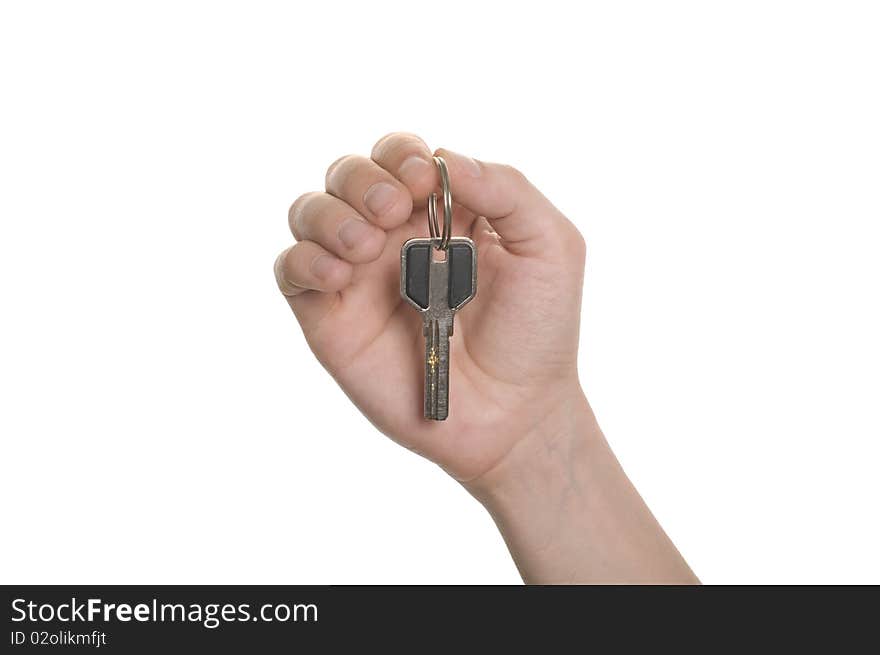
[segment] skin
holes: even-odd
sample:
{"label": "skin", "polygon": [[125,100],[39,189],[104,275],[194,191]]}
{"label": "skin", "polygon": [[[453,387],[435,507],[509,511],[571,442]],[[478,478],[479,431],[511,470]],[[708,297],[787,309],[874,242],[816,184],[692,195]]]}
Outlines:
{"label": "skin", "polygon": [[[277,282],[299,322],[313,353],[367,418],[388,437],[439,464],[485,506],[497,524],[526,583],[694,583],[698,581],[623,473],[599,428],[578,380],[577,357],[585,246],[578,229],[517,170],[509,166],[483,162],[443,149],[433,151],[416,135],[395,132],[377,141],[370,158],[351,155],[337,160],[327,170],[325,191],[301,195],[290,208],[289,223],[297,243],[280,254],[274,266]],[[450,349],[450,416],[445,422],[427,421],[422,416],[424,349],[420,315],[399,296],[400,247],[406,239],[427,235],[426,198],[440,183],[432,153],[446,158],[455,202],[452,234],[472,237],[478,248],[478,289],[475,299],[457,314]]]}

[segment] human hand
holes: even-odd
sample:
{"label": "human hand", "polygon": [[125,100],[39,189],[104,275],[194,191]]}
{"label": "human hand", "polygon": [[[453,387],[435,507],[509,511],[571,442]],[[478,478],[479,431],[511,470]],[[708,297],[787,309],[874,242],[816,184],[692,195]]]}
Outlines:
{"label": "human hand", "polygon": [[389,437],[440,464],[486,506],[496,522],[526,582],[634,582],[693,583],[698,581],[637,493],[611,451],[580,388],[576,369],[585,245],[574,226],[517,171],[507,166],[479,162],[443,149],[435,152],[447,160],[455,206],[452,234],[470,236],[478,247],[478,291],[474,300],[457,315],[450,347],[450,415],[444,422],[423,419],[424,354],[421,317],[399,295],[400,246],[408,239],[428,233],[425,200],[438,185],[438,175],[428,146],[412,134],[389,134],[375,145],[370,159],[350,155],[334,162],[326,174],[326,191],[303,195],[290,207],[290,226],[299,242],[278,257],[275,267],[278,283],[296,315],[313,352],[365,415]]}
{"label": "human hand", "polygon": [[412,134],[388,134],[374,146],[371,159],[351,155],[333,162],[326,174],[326,192],[306,193],[294,202],[289,213],[290,227],[298,243],[281,254],[275,264],[277,281],[301,325],[312,351],[361,411],[387,436],[436,462],[461,482],[472,482],[497,466],[518,444],[547,429],[538,428],[557,413],[570,413],[573,404],[585,404],[578,380],[577,361],[580,305],[585,253],[584,241],[574,225],[516,170],[508,166],[481,162],[443,149],[435,152],[447,161],[455,205],[452,235],[472,237],[478,249],[478,289],[475,299],[457,314],[450,346],[450,414],[445,422],[426,421],[422,416],[424,353],[421,316],[399,296],[400,248],[408,238],[427,235],[426,198],[440,181],[427,144]]}

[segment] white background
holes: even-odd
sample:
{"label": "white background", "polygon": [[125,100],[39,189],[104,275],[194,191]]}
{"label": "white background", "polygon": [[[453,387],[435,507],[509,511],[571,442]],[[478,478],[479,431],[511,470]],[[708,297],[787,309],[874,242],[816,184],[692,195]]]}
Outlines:
{"label": "white background", "polygon": [[0,581],[7,583],[515,583],[520,579],[486,512],[439,469],[378,435],[313,359],[272,279],[274,256],[291,242],[285,212],[298,194],[321,187],[326,165],[348,152],[366,153],[388,131],[417,131],[431,144],[518,166],[583,230],[589,247],[580,367],[587,393],[626,470],[698,575],[712,583],[880,582],[879,468],[880,310],[880,22],[875,2],[433,3],[68,3],[5,2],[0,13],[0,439]]}

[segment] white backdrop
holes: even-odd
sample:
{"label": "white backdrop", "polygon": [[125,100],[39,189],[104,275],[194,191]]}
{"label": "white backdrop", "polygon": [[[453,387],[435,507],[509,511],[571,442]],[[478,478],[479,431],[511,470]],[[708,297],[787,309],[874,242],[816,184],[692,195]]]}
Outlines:
{"label": "white backdrop", "polygon": [[430,143],[520,167],[584,231],[589,249],[580,366],[585,388],[610,442],[654,512],[704,582],[879,582],[880,320],[877,285],[880,280],[880,15],[874,2],[462,3],[220,3],[6,2],[0,10],[0,334],[0,581],[7,583],[514,583],[520,580],[487,513],[443,472],[378,435],[313,359],[271,275],[274,257],[291,242],[285,213],[297,194],[321,187],[326,166],[341,154],[361,152],[388,131],[414,130]]}

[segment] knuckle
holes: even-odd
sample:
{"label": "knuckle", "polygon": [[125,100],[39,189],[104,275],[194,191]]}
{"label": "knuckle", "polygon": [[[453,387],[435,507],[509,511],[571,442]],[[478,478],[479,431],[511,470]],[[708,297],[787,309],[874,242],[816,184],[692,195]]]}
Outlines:
{"label": "knuckle", "polygon": [[296,239],[300,239],[302,234],[302,227],[304,211],[308,203],[316,196],[321,194],[318,192],[310,192],[301,195],[292,203],[288,211],[288,223],[291,231]]}
{"label": "knuckle", "polygon": [[586,259],[586,243],[583,236],[574,224],[564,217],[560,215],[561,221],[548,237],[548,243],[553,245],[551,247],[568,262],[576,262],[583,266]]}
{"label": "knuckle", "polygon": [[287,249],[278,254],[275,259],[273,263],[273,270],[274,276],[276,280],[279,284],[283,278],[283,271],[284,261],[286,257],[287,253]]}
{"label": "knuckle", "polygon": [[574,225],[570,223],[570,233],[567,240],[568,247],[570,250],[572,256],[582,263],[586,261],[587,247],[585,239],[579,230]]}
{"label": "knuckle", "polygon": [[519,183],[525,184],[529,184],[529,180],[523,172],[515,166],[507,164],[500,164],[501,168],[506,176]]}
{"label": "knuckle", "polygon": [[579,257],[582,262],[586,260],[587,254],[587,246],[586,241],[582,235],[579,232],[576,240],[576,244],[577,252]]}
{"label": "knuckle", "polygon": [[384,135],[379,139],[377,140],[372,149],[371,154],[374,157],[386,151],[390,143],[393,143],[403,133],[399,132],[391,132]]}
{"label": "knuckle", "polygon": [[295,250],[295,246],[283,251],[279,254],[274,263],[273,270],[276,283],[282,294],[289,297],[296,295],[300,292],[300,288],[288,280],[289,275],[288,271],[290,255]]}
{"label": "knuckle", "polygon": [[327,169],[325,176],[325,185],[329,188],[332,180],[338,173],[339,171],[343,171],[349,167],[355,162],[361,158],[357,155],[353,154],[347,154],[333,161]]}
{"label": "knuckle", "polygon": [[375,160],[388,159],[396,156],[403,152],[420,151],[429,151],[427,144],[417,134],[401,131],[388,133],[377,141],[372,150],[371,157]]}

